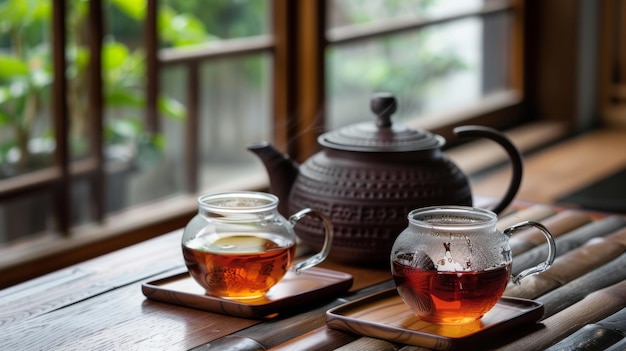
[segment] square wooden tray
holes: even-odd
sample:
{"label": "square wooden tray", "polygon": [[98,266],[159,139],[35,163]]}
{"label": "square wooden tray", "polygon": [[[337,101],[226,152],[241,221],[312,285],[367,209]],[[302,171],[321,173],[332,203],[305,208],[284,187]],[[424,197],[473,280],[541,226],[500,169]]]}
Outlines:
{"label": "square wooden tray", "polygon": [[262,298],[250,300],[230,300],[206,295],[204,289],[192,279],[187,272],[142,284],[142,291],[145,296],[152,300],[208,311],[245,318],[260,319],[279,312],[290,307],[295,306],[331,296],[336,293],[347,291],[352,286],[353,280],[352,275],[345,273],[317,267],[313,267],[297,275],[290,270],[279,283],[270,289],[268,293]]}
{"label": "square wooden tray", "polygon": [[440,350],[469,349],[475,349],[481,342],[520,325],[537,322],[543,315],[544,311],[542,303],[524,299],[504,297],[481,320],[474,323],[459,325],[440,325],[427,322],[414,315],[398,294],[395,287],[331,309],[326,313],[327,325],[331,328],[400,343]]}

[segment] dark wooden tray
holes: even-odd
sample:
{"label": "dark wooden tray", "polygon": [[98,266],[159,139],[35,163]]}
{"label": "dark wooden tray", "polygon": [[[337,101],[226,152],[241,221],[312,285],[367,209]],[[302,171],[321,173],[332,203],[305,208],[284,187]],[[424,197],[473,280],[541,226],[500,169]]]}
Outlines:
{"label": "dark wooden tray", "polygon": [[398,294],[396,288],[391,288],[355,301],[330,309],[326,314],[327,325],[331,328],[400,343],[440,350],[469,349],[475,349],[481,342],[524,324],[533,323],[539,320],[542,316],[544,311],[541,303],[525,299],[503,297],[494,308],[485,315],[481,320],[474,323],[459,325],[440,325],[427,322],[414,315]]}
{"label": "dark wooden tray", "polygon": [[347,291],[352,285],[353,281],[352,275],[345,273],[317,267],[313,267],[297,275],[290,270],[279,283],[270,289],[266,295],[262,298],[250,300],[230,300],[206,295],[204,289],[191,278],[187,272],[142,284],[142,292],[148,299],[202,310],[246,318],[260,319],[279,312],[287,308],[325,298],[335,293]]}

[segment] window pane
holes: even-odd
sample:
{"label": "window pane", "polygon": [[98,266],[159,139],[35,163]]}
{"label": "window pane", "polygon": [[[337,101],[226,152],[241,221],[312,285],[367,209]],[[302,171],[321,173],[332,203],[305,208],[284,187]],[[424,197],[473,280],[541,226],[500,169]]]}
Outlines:
{"label": "window pane", "polygon": [[54,144],[49,105],[50,86],[52,82],[52,69],[50,48],[51,1],[38,1],[34,5],[27,2],[13,0],[0,3],[0,66],[0,180],[52,165]]}
{"label": "window pane", "polygon": [[[184,190],[185,164],[184,152],[185,126],[186,121],[175,118],[162,117],[160,121],[159,145],[158,150],[149,145],[145,145],[136,170],[128,175],[128,181],[126,202],[129,206],[143,203],[170,195],[180,193]],[[160,95],[183,105],[187,98],[187,73],[183,66],[165,66],[160,69]]]}
{"label": "window pane", "polygon": [[[486,65],[483,43],[484,23],[480,17],[470,17],[406,33],[384,36],[375,39],[333,46],[327,56],[329,71],[327,76],[329,109],[328,124],[331,129],[350,123],[374,119],[369,107],[369,98],[373,92],[384,91],[395,94],[399,104],[394,120],[408,119],[428,114],[449,111],[479,100],[486,92],[507,88],[506,72],[508,68],[506,57],[506,21],[494,24],[502,32],[499,43],[489,41],[490,64]],[[486,86],[487,77],[490,83]]]}
{"label": "window pane", "polygon": [[333,28],[350,25],[374,23],[379,21],[383,21],[404,18],[429,18],[446,15],[451,15],[467,11],[476,10],[482,7],[484,0],[412,0],[408,1],[404,0],[376,0],[372,1],[352,0],[330,0],[328,7],[328,16],[329,28]]}
{"label": "window pane", "polygon": [[90,143],[91,137],[94,133],[94,121],[91,113],[90,92],[91,78],[89,72],[89,66],[91,61],[90,52],[90,36],[86,30],[89,19],[89,3],[85,1],[73,0],[67,2],[66,21],[65,31],[66,35],[66,64],[67,94],[66,99],[69,116],[68,134],[69,142],[69,151],[73,160],[83,159],[93,153]]}
{"label": "window pane", "polygon": [[[263,140],[272,140],[272,122],[270,116],[271,58],[269,54],[232,59],[207,60],[201,67],[200,71],[199,142],[199,159],[196,165],[200,173],[200,191],[221,185],[227,187],[229,183],[265,175],[265,171],[256,157],[246,150],[246,145]],[[127,206],[138,204],[172,194],[181,193],[186,189],[185,138],[185,122],[163,117],[161,122],[163,146],[160,156],[151,166],[129,174],[126,185],[122,194],[126,194],[125,202]],[[182,103],[187,101],[188,73],[185,64],[177,64],[161,68],[161,94]]]}
{"label": "window pane", "polygon": [[[41,169],[53,165],[55,144],[50,111],[50,90],[53,74],[50,46],[51,1],[43,0],[32,3],[24,1],[13,0],[0,2],[0,87],[0,181]],[[49,213],[52,197],[50,193],[38,193],[17,198],[3,199],[0,203],[0,242],[18,238],[49,229],[52,223]]]}
{"label": "window pane", "polygon": [[[106,212],[111,213],[187,190],[185,155],[185,119],[188,94],[188,72],[184,63],[170,66],[165,63],[160,67],[158,104],[159,130],[150,134],[146,119],[146,58],[144,36],[146,2],[142,0],[130,1],[105,1],[106,32],[102,53],[105,105],[105,141],[104,149],[106,161]],[[233,178],[229,171],[250,165],[253,158],[245,149],[246,144],[253,141],[269,139],[269,98],[265,92],[269,92],[269,58],[257,57],[238,60],[206,61],[202,72],[200,118],[216,118],[212,121],[202,120],[201,150],[212,150],[207,156],[201,152],[201,161],[207,165],[201,173],[200,187]],[[215,40],[265,33],[267,27],[267,2],[249,1],[254,6],[246,6],[247,2],[226,1],[202,3],[179,1],[161,1],[159,7],[157,31],[161,46],[175,49],[179,47],[202,44]],[[91,195],[86,182],[73,186],[74,196],[82,195],[75,202],[75,209]],[[90,211],[81,211],[74,223],[89,221]],[[218,122],[223,133],[206,138]],[[240,127],[245,123],[252,126],[248,132]],[[232,131],[236,133],[227,140],[221,138]],[[219,148],[205,143],[219,143]]]}
{"label": "window pane", "polygon": [[106,166],[106,213],[118,211],[134,204],[130,201],[130,193],[137,185],[131,180],[140,178],[159,164],[161,151],[158,142],[160,134],[150,133],[146,118],[146,53],[144,44],[146,12],[145,1],[130,1],[125,3],[118,1],[105,1],[106,32],[102,47],[102,76],[104,83],[104,151]]}
{"label": "window pane", "polygon": [[223,59],[206,63],[202,68],[201,123],[200,129],[201,159],[201,188],[210,188],[219,183],[227,183],[237,177],[245,178],[252,176],[256,177],[263,176],[265,172],[257,158],[246,149],[246,145],[263,140],[271,140],[273,127],[272,125],[270,100],[271,84],[270,74],[271,70],[271,56],[267,54],[235,59]]}
{"label": "window pane", "polygon": [[[248,166],[252,157],[245,149],[246,143],[269,137],[265,130],[270,130],[269,113],[268,78],[270,63],[268,57],[255,56],[243,59],[208,60],[202,64],[199,92],[200,99],[200,165],[196,165],[200,174],[200,188],[234,178],[228,172],[235,170],[237,174],[250,174],[239,171],[242,166]],[[212,41],[261,34],[267,32],[267,1],[231,1],[187,2],[189,1],[160,1],[158,26],[159,38],[162,47],[174,49],[191,45],[201,45]],[[157,136],[158,145],[145,144],[136,151],[144,151],[136,156],[138,162],[127,177],[125,206],[138,204],[182,192],[188,189],[185,159],[185,120],[167,113],[167,110],[159,109],[161,131]],[[185,62],[169,65],[165,61],[160,68],[160,98],[184,109],[188,99],[188,68]],[[250,130],[241,127],[250,125]]]}

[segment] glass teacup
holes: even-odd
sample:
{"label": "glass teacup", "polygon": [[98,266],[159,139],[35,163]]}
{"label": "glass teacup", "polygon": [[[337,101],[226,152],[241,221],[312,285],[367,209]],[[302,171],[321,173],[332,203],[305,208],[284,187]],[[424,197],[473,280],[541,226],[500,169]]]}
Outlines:
{"label": "glass teacup", "polygon": [[[285,276],[288,270],[293,269],[296,273],[321,263],[327,256],[330,250],[333,236],[332,224],[323,214],[308,208],[298,212],[286,219],[277,212],[278,198],[271,194],[256,192],[231,192],[201,196],[198,200],[199,212],[185,227],[182,240],[183,255],[190,274],[206,291],[209,295],[232,299],[249,299],[262,297]],[[296,251],[296,237],[294,229],[296,222],[306,215],[315,216],[323,222],[326,233],[325,242],[320,252],[301,262],[294,264],[294,258]]]}
{"label": "glass teacup", "polygon": [[556,253],[556,247],[552,234],[540,223],[526,221],[514,225],[501,232],[496,228],[497,216],[493,212],[478,208],[458,206],[438,206],[413,210],[408,214],[409,225],[398,237],[394,243],[391,255],[391,269],[399,295],[415,314],[425,321],[444,324],[456,324],[474,322],[494,307],[501,297],[510,279],[512,256],[508,241],[513,232],[525,227],[533,226],[539,229],[548,241],[548,256],[545,261],[534,267],[525,270],[511,279],[516,283],[525,277],[543,272],[551,266]]}

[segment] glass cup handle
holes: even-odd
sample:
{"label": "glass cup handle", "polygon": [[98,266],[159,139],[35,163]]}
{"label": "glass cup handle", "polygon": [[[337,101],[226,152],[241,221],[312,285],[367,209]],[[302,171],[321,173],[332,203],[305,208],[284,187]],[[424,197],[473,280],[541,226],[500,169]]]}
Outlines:
{"label": "glass cup handle", "polygon": [[543,272],[550,268],[556,256],[556,245],[553,236],[545,226],[539,223],[532,221],[524,221],[507,228],[504,230],[504,234],[510,237],[515,232],[527,226],[533,226],[540,230],[548,242],[548,256],[545,261],[535,266],[522,271],[516,276],[512,278],[513,284],[519,285],[521,280],[525,277]]}
{"label": "glass cup handle", "polygon": [[295,272],[297,274],[304,270],[312,267],[324,261],[327,257],[331,249],[333,237],[333,226],[330,220],[323,214],[315,210],[309,208],[305,208],[297,212],[289,217],[289,222],[295,227],[296,222],[303,218],[304,216],[309,215],[316,217],[322,221],[325,229],[325,240],[322,248],[320,252],[312,256],[304,261],[300,262],[294,266]]}

